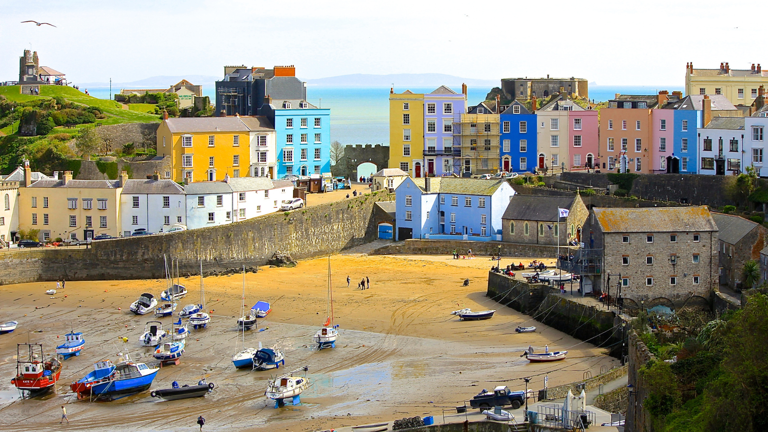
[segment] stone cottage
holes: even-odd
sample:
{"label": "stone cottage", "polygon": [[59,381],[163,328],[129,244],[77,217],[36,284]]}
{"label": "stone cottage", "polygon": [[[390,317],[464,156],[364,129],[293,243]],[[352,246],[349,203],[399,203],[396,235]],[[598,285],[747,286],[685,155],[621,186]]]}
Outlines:
{"label": "stone cottage", "polygon": [[719,230],[718,259],[720,270],[719,283],[735,289],[741,288],[743,266],[747,261],[760,259],[760,252],[766,245],[766,228],[757,223],[738,216],[718,213],[711,214]]}
{"label": "stone cottage", "polygon": [[[516,195],[510,202],[502,218],[503,236],[503,241],[515,243],[567,246],[571,242],[581,242],[582,227],[587,218],[589,213],[579,194],[574,197],[540,196],[532,195]],[[568,217],[560,217],[560,209],[568,209]]]}

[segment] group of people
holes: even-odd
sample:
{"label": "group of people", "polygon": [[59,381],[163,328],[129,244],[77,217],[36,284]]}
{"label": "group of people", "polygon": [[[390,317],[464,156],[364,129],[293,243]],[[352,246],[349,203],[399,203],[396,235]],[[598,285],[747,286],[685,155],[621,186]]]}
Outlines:
{"label": "group of people", "polygon": [[370,177],[360,176],[358,180],[359,180],[360,183],[371,183],[372,181],[372,177]]}
{"label": "group of people", "polygon": [[[352,193],[355,198],[358,194],[356,190],[353,190],[353,193]],[[347,199],[350,198],[349,192],[346,196]]]}
{"label": "group of people", "polygon": [[[364,277],[361,281],[362,282],[358,283],[357,289],[363,290],[371,288],[370,287],[370,281],[368,277]],[[351,281],[351,280],[350,276],[347,276],[347,285],[349,289]]]}
{"label": "group of people", "polygon": [[455,249],[454,248],[452,252],[453,258],[454,259],[465,259],[474,258],[474,255],[471,249],[468,249],[467,254],[466,256],[461,256],[459,252]]}
{"label": "group of people", "polygon": [[574,260],[574,256],[572,253],[568,255],[560,255],[559,257],[560,261],[572,261]]}

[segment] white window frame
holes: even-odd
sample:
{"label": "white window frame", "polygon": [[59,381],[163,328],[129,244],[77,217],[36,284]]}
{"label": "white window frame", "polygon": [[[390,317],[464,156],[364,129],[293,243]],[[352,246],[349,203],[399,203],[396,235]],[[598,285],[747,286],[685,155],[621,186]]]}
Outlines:
{"label": "white window frame", "polygon": [[582,130],[582,119],[580,118],[574,118],[573,121],[573,129],[576,130]]}

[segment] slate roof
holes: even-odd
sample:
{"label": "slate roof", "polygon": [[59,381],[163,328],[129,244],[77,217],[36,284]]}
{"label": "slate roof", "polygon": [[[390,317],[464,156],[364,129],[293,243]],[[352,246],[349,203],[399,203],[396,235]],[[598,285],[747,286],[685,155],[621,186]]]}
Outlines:
{"label": "slate roof", "polygon": [[115,189],[120,187],[120,180],[70,180],[65,184],[63,184],[63,180],[40,180],[33,183],[28,187],[35,188],[66,188],[97,189]]}
{"label": "slate roof", "polygon": [[574,202],[575,198],[569,197],[540,196],[530,195],[516,195],[510,202],[505,212],[502,217],[503,220],[516,220],[545,221],[558,222],[559,208],[570,209]]}
{"label": "slate roof", "polygon": [[[24,166],[18,166],[13,172],[3,178],[3,180],[10,181],[18,181],[23,183],[24,179]],[[55,180],[55,177],[49,176],[42,173],[33,171],[31,174],[31,181],[34,182],[40,180]]]}
{"label": "slate roof", "polygon": [[292,181],[288,180],[273,180],[273,188],[277,189],[278,188],[293,187],[294,183]]}
{"label": "slate roof", "polygon": [[483,114],[493,114],[495,113],[493,109],[485,102],[484,102],[472,107],[468,110],[468,114],[478,114],[478,108],[483,106],[484,110]]}
{"label": "slate roof", "polygon": [[164,120],[172,133],[216,132],[249,132],[249,129],[241,119],[237,117],[189,117],[187,118],[171,118]]}
{"label": "slate roof", "polygon": [[47,66],[43,66],[39,68],[40,72],[41,75],[48,76],[65,76],[65,74]]}
{"label": "slate roof", "polygon": [[718,238],[726,243],[735,245],[738,242],[758,225],[757,223],[737,216],[718,213],[712,213],[712,216],[719,230]]}
{"label": "slate roof", "polygon": [[547,104],[541,107],[538,111],[562,111],[560,107],[569,106],[571,111],[584,111],[584,108],[574,103],[571,99],[567,98],[562,95],[558,95],[558,96]]}
{"label": "slate roof", "polygon": [[382,202],[377,202],[376,205],[377,205],[394,219],[396,216],[396,201],[384,201]]}
{"label": "slate roof", "polygon": [[224,81],[252,81],[252,73],[251,69],[243,68],[245,69],[238,69],[226,75]]}
{"label": "slate roof", "polygon": [[241,177],[239,178],[229,178],[228,183],[233,192],[241,192],[272,189],[274,186],[272,180],[266,177]]}
{"label": "slate roof", "polygon": [[430,93],[430,94],[437,95],[441,94],[445,95],[446,94],[455,95],[459,93],[457,93],[448,87],[444,85],[442,85],[439,87]]}
{"label": "slate roof", "polygon": [[640,208],[595,208],[593,211],[599,225],[604,233],[661,232],[706,232],[717,231],[718,228],[706,206],[690,206],[692,207]]}
{"label": "slate roof", "polygon": [[514,114],[513,111],[513,106],[519,106],[520,110],[519,114],[531,114],[531,113],[523,104],[516,100],[514,100],[502,114]]}
{"label": "slate roof", "polygon": [[761,250],[760,254],[763,255],[768,255],[768,246],[767,246]]}
{"label": "slate roof", "polygon": [[185,189],[187,195],[199,195],[219,193],[232,193],[232,189],[229,184],[221,181],[217,181],[209,182],[194,182],[186,185]]}
{"label": "slate roof", "polygon": [[[304,100],[298,99],[274,99],[271,105],[275,110],[288,109],[317,109],[317,107]],[[283,108],[284,103],[290,103],[291,108]],[[300,107],[302,102],[305,103],[306,106],[303,108]]]}
{"label": "slate roof", "polygon": [[722,74],[720,69],[694,69],[692,76],[697,77],[709,77],[720,76],[743,77],[768,77],[768,71],[763,71],[760,73],[752,73],[751,69],[737,70],[739,69],[730,69],[729,74],[723,73]]}
{"label": "slate roof", "polygon": [[[501,184],[507,181],[502,179],[496,180],[487,180],[463,178],[441,177],[431,177],[431,191],[428,193],[441,193],[467,195],[491,195],[497,191]],[[426,193],[425,188],[425,178],[412,179],[416,185]]]}
{"label": "slate roof", "polygon": [[398,168],[385,168],[375,173],[372,177],[380,177],[401,176],[408,176],[409,174]]}
{"label": "slate roof", "polygon": [[710,129],[733,130],[744,130],[745,126],[745,119],[741,117],[714,117],[709,124],[704,127],[704,129]]}
{"label": "slate roof", "polygon": [[[690,95],[678,101],[671,100],[662,107],[664,109],[687,110],[703,110],[703,105],[704,95]],[[708,95],[711,101],[711,111],[734,111],[738,109],[723,95]]]}
{"label": "slate roof", "polygon": [[274,127],[266,116],[242,116],[238,118],[246,125],[246,127],[251,131],[257,131],[274,130]]}
{"label": "slate roof", "polygon": [[127,180],[122,192],[126,194],[158,194],[167,195],[184,194],[184,188],[174,181],[167,179],[154,180],[150,179],[130,179]]}

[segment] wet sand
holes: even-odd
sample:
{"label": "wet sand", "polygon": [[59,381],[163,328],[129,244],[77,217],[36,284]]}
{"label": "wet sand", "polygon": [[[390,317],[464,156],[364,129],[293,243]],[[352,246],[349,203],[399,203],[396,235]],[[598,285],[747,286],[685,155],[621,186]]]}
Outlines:
{"label": "wet sand", "polygon": [[[487,271],[492,263],[486,258],[453,261],[450,256],[418,257],[369,256],[352,254],[331,257],[335,323],[342,327],[336,349],[317,351],[311,338],[326,318],[327,258],[302,261],[294,268],[261,268],[257,274],[246,274],[246,308],[263,299],[272,303],[272,313],[258,324],[259,330],[246,331],[245,344],[250,347],[278,345],[286,355],[285,371],[308,365],[311,386],[302,396],[302,405],[277,409],[263,397],[268,378],[277,373],[235,370],[230,357],[244,346],[235,322],[241,310],[242,275],[205,278],[206,307],[213,317],[208,329],[191,332],[180,366],[162,367],[151,389],[169,388],[174,380],[182,384],[194,384],[203,376],[217,388],[203,399],[167,401],[151,398],[148,391],[111,402],[78,401],[68,386],[91,370],[94,362],[106,358],[116,361],[118,352],[129,352],[135,360],[155,364],[150,348],[141,347],[138,340],[146,321],[155,319],[152,315],[136,316],[128,311],[129,305],[144,291],[158,295],[165,286],[165,280],[70,282],[52,298],[44,293],[56,283],[36,283],[5,286],[0,289],[0,320],[19,320],[18,330],[0,337],[0,427],[4,430],[59,430],[60,405],[66,404],[71,423],[66,429],[117,430],[192,430],[199,414],[207,419],[205,429],[312,431],[434,413],[460,405],[482,389],[503,385],[522,390],[524,376],[534,376],[531,387],[542,388],[544,373],[549,371],[549,386],[580,380],[588,370],[593,376],[618,362],[605,355],[605,350],[534,322],[528,317],[486,298]],[[66,360],[56,394],[29,400],[18,400],[18,393],[9,383],[15,372],[15,344],[28,341],[43,343],[47,352],[52,354],[68,330],[83,331],[87,342],[81,356]],[[541,351],[547,343],[552,350],[568,349],[568,360],[550,364],[530,364],[519,356],[530,344]],[[461,322],[449,312],[466,306],[476,310],[497,309],[496,315],[488,321]],[[190,292],[178,306],[199,302],[200,277],[181,278]],[[537,333],[515,334],[516,325],[537,325]],[[356,290],[357,283],[367,275],[372,282],[370,290]],[[168,327],[172,318],[160,319]],[[347,274],[353,280],[347,289]],[[469,277],[469,287],[461,285]]]}

